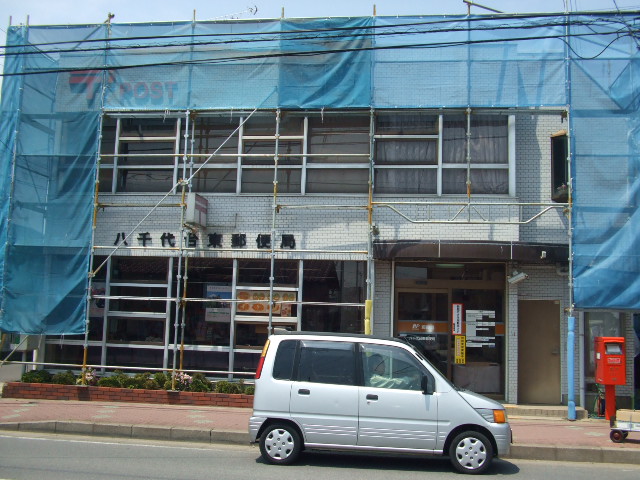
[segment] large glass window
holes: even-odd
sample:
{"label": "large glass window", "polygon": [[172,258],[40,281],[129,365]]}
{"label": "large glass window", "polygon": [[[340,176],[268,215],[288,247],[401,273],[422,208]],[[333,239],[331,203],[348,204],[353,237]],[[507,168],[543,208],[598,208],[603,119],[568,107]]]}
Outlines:
{"label": "large glass window", "polygon": [[377,116],[376,121],[376,139],[375,160],[376,168],[375,189],[376,193],[429,194],[437,194],[437,185],[439,116],[435,115],[429,115],[418,113],[404,113],[392,114],[384,113]]}
{"label": "large glass window", "polygon": [[594,339],[601,336],[612,337],[623,337],[624,335],[620,314],[616,312],[587,312],[584,314],[585,324],[585,335],[584,339],[585,343],[585,378],[594,383],[595,371],[595,354]]}
{"label": "large glass window", "polygon": [[508,117],[500,115],[480,115],[471,115],[470,124],[470,135],[467,139],[467,117],[463,115],[443,116],[442,150],[443,176],[443,194],[467,194],[467,167],[469,163],[470,173],[469,177],[471,192],[481,194],[509,194],[509,166]]}
{"label": "large glass window", "polygon": [[[188,264],[186,297],[195,300],[186,302],[185,311],[185,323],[184,340],[186,345],[228,346],[230,339],[230,329],[232,305],[230,301],[232,294],[233,261],[229,259],[197,258],[190,258]],[[177,292],[178,262],[174,262],[174,283],[172,290]],[[170,337],[173,341],[174,328],[171,324]],[[202,299],[211,299],[207,302],[197,301]],[[178,335],[183,334],[179,328]]]}
{"label": "large glass window", "polygon": [[[416,111],[378,111],[374,114],[353,112],[286,112],[281,113],[279,128],[275,112],[258,112],[249,117],[245,112],[237,115],[213,114],[192,117],[188,120],[180,117],[105,117],[103,131],[100,186],[102,192],[167,192],[183,177],[183,167],[192,178],[191,189],[196,192],[269,194],[273,192],[275,150],[278,143],[278,188],[281,193],[294,194],[368,193],[370,161],[374,162],[375,192],[379,194],[425,195],[466,194],[468,179],[474,194],[506,194],[510,192],[509,126],[508,116],[472,113],[470,127],[464,114],[438,114]],[[554,174],[554,184],[562,176]]]}
{"label": "large glass window", "polygon": [[[270,285],[271,268],[269,261],[261,260],[238,260],[238,281],[234,296],[237,300],[236,304],[235,325],[235,347],[242,348],[261,349],[268,337]],[[295,261],[278,260],[274,265],[274,278],[273,305],[271,309],[271,317],[272,325],[283,327],[293,328],[297,325],[298,305],[298,279],[299,263]]]}
{"label": "large glass window", "polygon": [[357,304],[363,304],[366,296],[366,263],[362,262],[332,261],[304,261],[303,301],[307,304],[302,306],[302,330],[336,332],[363,333],[364,329],[363,321],[364,315],[364,308]]}

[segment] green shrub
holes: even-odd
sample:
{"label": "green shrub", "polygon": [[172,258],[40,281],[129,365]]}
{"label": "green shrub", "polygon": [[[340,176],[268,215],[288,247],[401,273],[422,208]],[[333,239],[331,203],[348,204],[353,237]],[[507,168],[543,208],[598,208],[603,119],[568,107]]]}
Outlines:
{"label": "green shrub", "polygon": [[109,376],[111,377],[103,377],[99,379],[97,383],[99,387],[105,387],[120,388],[120,384],[119,379],[113,376]]}
{"label": "green shrub", "polygon": [[156,372],[153,376],[153,378],[160,388],[164,388],[164,386],[169,379],[170,382],[171,377],[164,372]]}
{"label": "green shrub", "polygon": [[46,370],[32,370],[24,373],[21,378],[21,381],[25,383],[50,383],[52,377],[51,373]]}
{"label": "green shrub", "polygon": [[235,394],[242,393],[241,386],[237,383],[226,381],[217,381],[214,392],[218,393]]}
{"label": "green shrub", "polygon": [[244,392],[247,395],[254,395],[255,393],[255,386],[253,385],[249,385],[245,387]]}
{"label": "green shrub", "polygon": [[157,381],[153,378],[149,378],[143,383],[141,388],[149,390],[156,390],[160,389],[160,386]]}
{"label": "green shrub", "polygon": [[120,377],[119,380],[121,388],[127,388],[132,389],[141,388],[139,385],[139,380],[134,377],[130,377],[126,375]]}
{"label": "green shrub", "polygon": [[53,375],[51,379],[51,383],[55,384],[66,385],[76,385],[76,377],[72,371],[68,370],[65,372],[60,372]]}
{"label": "green shrub", "polygon": [[197,392],[211,392],[212,388],[211,382],[201,373],[195,373],[192,378],[191,384],[188,391]]}

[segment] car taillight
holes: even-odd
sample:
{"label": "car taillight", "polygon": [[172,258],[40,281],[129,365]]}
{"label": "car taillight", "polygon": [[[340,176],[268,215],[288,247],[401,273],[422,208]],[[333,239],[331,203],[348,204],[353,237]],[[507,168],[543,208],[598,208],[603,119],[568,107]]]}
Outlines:
{"label": "car taillight", "polygon": [[255,379],[259,379],[261,375],[262,370],[264,363],[268,348],[269,348],[270,342],[271,341],[267,340],[264,346],[260,357],[255,376]]}

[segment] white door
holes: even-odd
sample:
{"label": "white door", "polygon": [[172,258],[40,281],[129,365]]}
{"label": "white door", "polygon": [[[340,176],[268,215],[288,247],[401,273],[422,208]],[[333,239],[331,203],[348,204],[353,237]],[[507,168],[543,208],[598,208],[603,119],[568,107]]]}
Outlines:
{"label": "white door", "polygon": [[358,388],[356,378],[356,363],[355,344],[350,342],[334,342],[301,340],[300,359],[298,366],[298,381],[292,382],[290,401],[290,411],[292,418],[301,425],[306,445],[356,445],[358,417]]}
{"label": "white door", "polygon": [[427,370],[406,351],[397,347],[378,345],[361,344],[364,386],[359,388],[359,402],[358,446],[429,450],[435,450],[437,439],[437,396],[422,394],[420,380]]}
{"label": "white door", "polygon": [[291,394],[291,415],[302,427],[306,445],[340,445],[351,446],[356,445],[357,435],[358,409],[358,386],[339,385],[304,382],[293,382]]}

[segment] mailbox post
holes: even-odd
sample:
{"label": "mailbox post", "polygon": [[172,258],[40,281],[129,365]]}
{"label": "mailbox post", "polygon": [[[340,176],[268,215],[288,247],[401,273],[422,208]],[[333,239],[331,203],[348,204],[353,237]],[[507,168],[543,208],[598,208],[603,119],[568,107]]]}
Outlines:
{"label": "mailbox post", "polygon": [[625,339],[622,337],[595,337],[594,341],[595,345],[595,380],[597,383],[605,386],[605,418],[611,422],[615,417],[616,408],[615,389],[615,385],[624,385],[626,382],[626,366]]}

